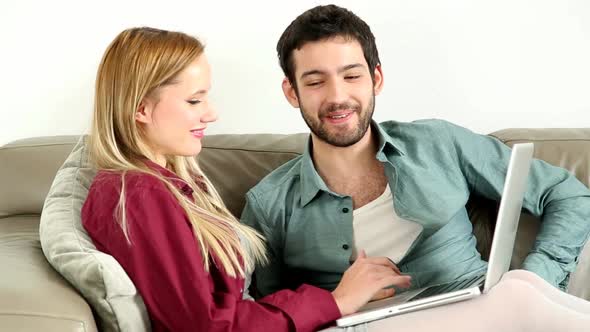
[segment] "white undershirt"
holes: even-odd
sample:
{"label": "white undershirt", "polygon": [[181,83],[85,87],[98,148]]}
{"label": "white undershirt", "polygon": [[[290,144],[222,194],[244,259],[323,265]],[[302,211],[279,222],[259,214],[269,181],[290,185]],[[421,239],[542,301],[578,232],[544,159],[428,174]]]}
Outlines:
{"label": "white undershirt", "polygon": [[396,214],[393,208],[393,197],[389,185],[387,185],[383,194],[374,200],[363,206],[353,211],[353,229],[354,245],[351,260],[356,258],[358,249],[364,249],[368,256],[384,256],[390,258],[394,263],[398,263],[400,259],[404,256],[423,229],[422,225],[415,222],[403,219]]}

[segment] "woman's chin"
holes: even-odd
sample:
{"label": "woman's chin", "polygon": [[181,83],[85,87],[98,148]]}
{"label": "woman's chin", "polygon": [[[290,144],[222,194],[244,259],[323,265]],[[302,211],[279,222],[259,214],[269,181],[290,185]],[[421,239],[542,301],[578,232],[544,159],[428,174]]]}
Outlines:
{"label": "woman's chin", "polygon": [[200,145],[197,147],[192,146],[194,147],[187,148],[180,150],[180,149],[168,154],[169,155],[179,156],[186,157],[195,157],[201,152],[202,148]]}
{"label": "woman's chin", "polygon": [[202,146],[200,145],[197,147],[193,147],[189,150],[186,151],[186,155],[185,153],[184,156],[191,157],[197,156],[201,151],[202,150]]}

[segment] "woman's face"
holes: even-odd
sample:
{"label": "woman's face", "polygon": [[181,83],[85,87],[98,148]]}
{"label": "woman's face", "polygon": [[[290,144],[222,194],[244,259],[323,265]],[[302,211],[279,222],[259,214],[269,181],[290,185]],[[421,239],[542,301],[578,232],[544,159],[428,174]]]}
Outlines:
{"label": "woman's face", "polygon": [[160,88],[155,98],[146,98],[140,105],[136,113],[136,119],[142,127],[148,145],[152,150],[156,162],[162,166],[166,164],[164,155],[195,156],[201,151],[201,140],[204,135],[207,125],[217,119],[217,114],[209,102],[208,94],[211,87],[210,66],[205,55],[202,54],[177,76],[173,83]]}

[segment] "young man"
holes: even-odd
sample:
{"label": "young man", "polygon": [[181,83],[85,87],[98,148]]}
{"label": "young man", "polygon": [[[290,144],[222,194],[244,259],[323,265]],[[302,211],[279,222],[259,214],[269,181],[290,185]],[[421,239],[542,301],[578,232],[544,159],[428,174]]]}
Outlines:
{"label": "young man", "polygon": [[[383,73],[373,35],[367,24],[348,10],[331,5],[316,7],[300,15],[284,32],[276,47],[285,77],[282,86],[288,102],[300,111],[311,132],[309,143],[303,155],[278,168],[248,193],[242,221],[260,231],[267,239],[271,263],[256,270],[258,291],[264,294],[306,283],[332,290],[361,249],[369,256],[384,256],[392,260],[403,274],[412,275],[412,288],[451,281],[463,276],[483,274],[487,265],[476,249],[476,242],[465,206],[470,195],[474,194],[498,201],[502,190],[511,150],[495,138],[478,134],[444,121],[430,120],[405,123],[390,121],[378,124],[372,120],[376,97],[383,88]],[[534,159],[522,207],[543,220],[540,232],[523,266],[556,287],[565,287],[590,231],[590,191],[567,171]]]}

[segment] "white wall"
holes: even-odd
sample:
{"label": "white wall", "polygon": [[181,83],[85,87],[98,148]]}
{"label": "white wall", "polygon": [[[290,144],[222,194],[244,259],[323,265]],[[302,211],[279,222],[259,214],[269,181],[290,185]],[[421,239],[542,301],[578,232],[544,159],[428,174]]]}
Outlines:
{"label": "white wall", "polygon": [[[444,118],[483,133],[507,127],[589,127],[590,121],[590,1],[581,0],[411,1],[357,1],[335,1],[351,9],[368,22],[376,36],[385,74],[385,91],[377,98],[376,118],[406,121],[421,118]],[[154,1],[49,1],[13,0],[0,6],[0,144],[23,137],[82,133],[88,129],[92,107],[94,76],[103,51],[111,40],[124,28],[141,25],[180,30],[201,37],[207,44],[207,50],[214,74],[213,98],[220,113],[220,121],[211,127],[209,133],[296,132],[307,130],[297,110],[291,109],[283,98],[280,86],[282,77],[274,49],[281,32],[302,11],[324,1],[284,1],[254,0],[241,2],[182,0]]]}

